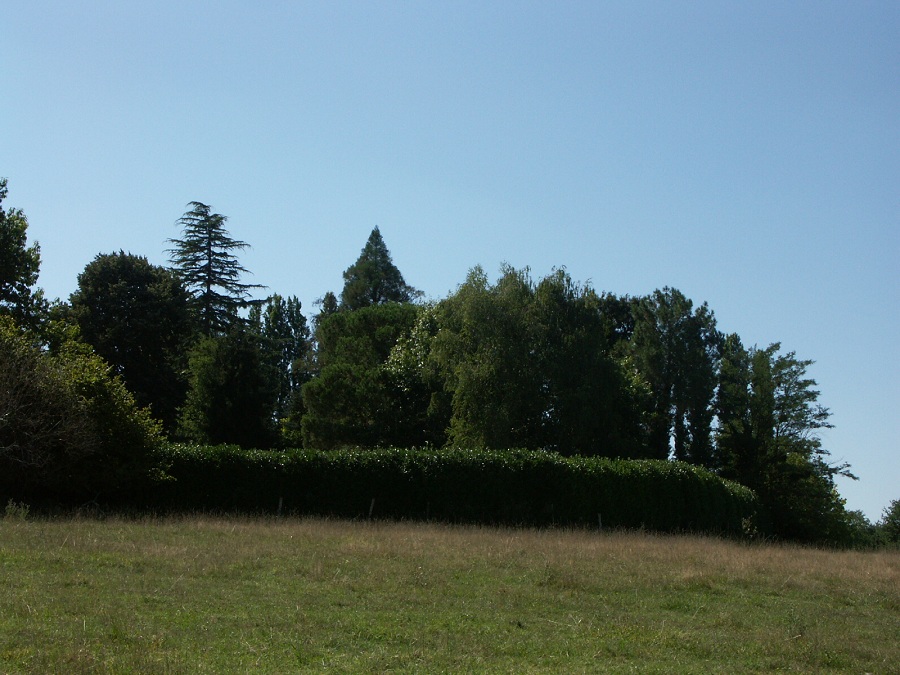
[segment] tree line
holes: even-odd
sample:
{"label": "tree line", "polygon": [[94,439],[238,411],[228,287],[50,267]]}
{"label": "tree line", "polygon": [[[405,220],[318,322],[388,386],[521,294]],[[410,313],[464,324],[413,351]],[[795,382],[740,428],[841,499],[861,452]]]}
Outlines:
{"label": "tree line", "polygon": [[[21,472],[80,456],[100,457],[113,446],[123,468],[142,455],[139,449],[166,439],[261,448],[419,447],[545,450],[565,455],[678,460],[698,465],[753,489],[768,509],[778,536],[801,540],[829,540],[872,534],[873,528],[859,512],[848,512],[835,486],[836,475],[851,476],[848,465],[832,463],[818,433],[831,426],[806,360],[774,343],[764,347],[744,345],[739,336],[719,331],[713,311],[668,286],[643,297],[617,296],[573,281],[563,268],[537,280],[527,271],[505,266],[494,283],[479,266],[446,298],[427,301],[399,272],[377,226],[356,260],[343,274],[343,290],[326,293],[308,321],[297,297],[272,294],[257,300],[264,287],[247,283],[238,254],[249,245],[228,235],[227,218],[201,202],[192,202],[179,221],[182,236],[168,241],[169,267],[152,265],[146,257],[122,251],[99,254],[86,265],[69,300],[49,302],[37,285],[40,247],[27,242],[27,220],[21,210],[2,210],[7,182],[0,181],[0,306],[4,389],[0,387],[0,457]],[[83,403],[91,396],[70,391],[72,410],[65,414],[35,405],[52,389],[61,401],[73,371],[92,372],[93,394],[117,402],[106,406],[102,425]],[[51,426],[60,415],[82,431],[41,434],[26,429]],[[23,378],[30,380],[32,408],[15,399]],[[86,448],[59,451],[62,438],[85,438]],[[106,428],[105,446],[86,430]]]}

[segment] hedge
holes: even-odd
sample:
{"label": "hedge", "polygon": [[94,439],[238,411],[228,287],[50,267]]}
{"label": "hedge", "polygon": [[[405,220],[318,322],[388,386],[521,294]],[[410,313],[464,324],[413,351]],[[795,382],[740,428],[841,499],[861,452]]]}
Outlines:
{"label": "hedge", "polygon": [[162,511],[276,512],[356,518],[426,519],[451,522],[520,525],[598,526],[613,528],[643,528],[656,531],[688,531],[738,534],[759,517],[757,496],[750,490],[701,468],[680,462],[569,457],[542,451],[442,449],[347,449],[323,452],[308,450],[273,451],[243,450],[235,446],[199,446],[176,444],[161,449],[156,458],[169,478],[135,496],[141,507]]}

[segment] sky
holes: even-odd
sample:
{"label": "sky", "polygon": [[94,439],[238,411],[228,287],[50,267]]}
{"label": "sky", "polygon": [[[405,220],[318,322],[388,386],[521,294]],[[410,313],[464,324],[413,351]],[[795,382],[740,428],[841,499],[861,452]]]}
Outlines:
{"label": "sky", "polygon": [[181,234],[177,221],[194,199],[227,216],[229,234],[252,245],[239,259],[270,292],[299,297],[309,317],[326,291],[341,292],[343,271],[354,262],[376,225],[407,282],[435,301],[452,293],[476,264],[496,278],[503,263],[530,270],[536,280],[559,267],[600,291],[637,297],[668,286],[713,309],[720,330],[762,348],[774,342],[815,363],[810,369],[835,427],[821,434],[834,462],[849,462],[859,481],[839,480],[848,508],[862,510],[873,522],[900,493],[900,361],[895,350],[900,330],[900,2],[613,2],[593,1],[259,2],[0,0],[3,34],[0,44],[0,175],[9,179],[6,207],[22,208],[29,220],[29,239],[42,247],[41,286],[51,298],[67,299],[84,267],[98,254],[124,250],[167,265],[167,240]]}

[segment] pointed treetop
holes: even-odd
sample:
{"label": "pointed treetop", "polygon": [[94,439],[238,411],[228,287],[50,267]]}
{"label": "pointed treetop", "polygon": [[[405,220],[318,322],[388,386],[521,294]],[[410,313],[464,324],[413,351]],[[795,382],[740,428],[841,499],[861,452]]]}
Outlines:
{"label": "pointed treetop", "polygon": [[356,262],[343,273],[345,284],[341,296],[340,308],[351,310],[373,305],[394,302],[409,302],[421,296],[421,292],[406,283],[398,268],[393,264],[390,253],[385,244],[377,225],[372,231],[365,246]]}
{"label": "pointed treetop", "polygon": [[250,304],[250,290],[263,287],[256,284],[247,284],[240,281],[242,275],[249,271],[242,266],[233,252],[250,247],[244,242],[231,238],[224,226],[227,218],[220,214],[212,213],[210,206],[194,200],[187,205],[192,208],[177,221],[183,228],[183,238],[168,240],[174,247],[168,250],[171,255],[170,260],[186,287],[194,298],[204,334],[212,335],[227,331],[229,327],[242,321],[238,314],[238,310]]}

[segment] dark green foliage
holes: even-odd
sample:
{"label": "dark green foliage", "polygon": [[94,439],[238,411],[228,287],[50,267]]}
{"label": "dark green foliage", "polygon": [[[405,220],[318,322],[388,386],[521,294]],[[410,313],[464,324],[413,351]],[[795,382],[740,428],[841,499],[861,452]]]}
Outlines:
{"label": "dark green foliage", "polygon": [[640,456],[639,386],[613,357],[610,344],[617,329],[614,320],[604,313],[611,304],[587,287],[579,287],[560,269],[534,285],[526,272],[506,267],[496,284],[490,285],[482,269],[475,268],[454,294],[429,310],[429,326],[417,329],[408,341],[399,343],[391,362],[408,383],[416,380],[409,374],[418,369],[420,383],[430,394],[429,412],[434,420],[446,418],[450,444],[489,448],[518,447],[553,450],[566,454],[617,456]]}
{"label": "dark green foliage", "polygon": [[417,440],[415,426],[408,412],[403,410],[403,396],[385,366],[392,349],[401,336],[409,332],[416,320],[419,308],[412,304],[390,303],[362,308],[352,312],[337,312],[323,319],[316,327],[318,375],[301,388],[305,411],[302,421],[304,446],[331,448],[343,445],[375,446],[398,440]]}
{"label": "dark green foliage", "polygon": [[340,310],[337,298],[333,292],[327,291],[323,297],[316,302],[321,308],[319,313],[315,318],[316,323],[318,323],[328,316]]}
{"label": "dark green foliage", "polygon": [[862,549],[872,549],[881,547],[887,544],[879,527],[871,523],[861,511],[845,511],[843,516],[845,532],[843,541],[836,542],[847,547]]}
{"label": "dark green foliage", "polygon": [[[451,520],[586,524],[598,513],[610,514],[610,525],[734,530],[739,519],[753,511],[755,525],[788,540],[859,544],[897,534],[889,516],[876,528],[844,506],[833,481],[849,467],[828,464],[817,431],[831,425],[805,369],[812,363],[779,353],[779,346],[745,349],[737,336],[721,336],[712,311],[668,287],[640,300],[598,293],[558,270],[534,284],[527,272],[506,267],[494,285],[479,267],[446,300],[422,306],[409,303],[421,294],[403,280],[376,226],[358,260],[346,271],[340,300],[331,292],[323,298],[312,338],[296,297],[253,302],[235,253],[248,246],[228,236],[225,217],[193,201],[170,251],[175,274],[130,254],[100,255],[84,269],[70,305],[49,308],[36,284],[40,262],[39,247],[27,242],[27,221],[21,210],[0,210],[0,320],[0,486],[11,493],[67,500],[126,488],[148,472],[147,451],[159,440],[148,410],[138,410],[126,387],[171,430],[197,442],[272,448],[298,441],[315,448],[405,446],[491,448],[523,447],[546,454],[473,452],[308,454],[273,455],[217,451],[202,459],[171,456],[181,472],[179,491],[192,483],[216,505],[230,502],[201,484],[211,456],[238,504],[255,504],[261,487],[287,493],[300,510],[354,514],[375,499],[387,515],[427,514]],[[760,513],[719,499],[720,483],[683,464],[606,464],[564,456],[674,459],[705,467],[752,489],[759,499]],[[104,362],[81,342],[53,327],[52,317],[73,320]],[[0,179],[0,205],[8,191]]]}
{"label": "dark green foliage", "polygon": [[610,354],[619,326],[616,316],[607,314],[613,307],[609,298],[601,298],[589,287],[579,287],[560,269],[539,282],[535,288],[530,315],[536,334],[531,346],[533,367],[540,375],[541,425],[539,436],[528,446],[554,450],[566,455],[570,454],[634,457],[642,455],[642,438],[636,384]]}
{"label": "dark green foliage", "polygon": [[847,522],[842,500],[835,489],[834,475],[850,476],[846,465],[832,466],[826,463],[827,451],[822,448],[817,430],[830,427],[828,410],[819,404],[815,381],[806,377],[806,371],[812,362],[798,360],[794,353],[779,354],[780,345],[774,344],[765,349],[745,349],[736,335],[730,335],[724,342],[718,394],[716,403],[718,423],[716,438],[722,475],[738,481],[756,491],[771,517],[774,531],[778,536],[793,540],[842,542],[848,535]]}
{"label": "dark green foliage", "polygon": [[900,500],[893,500],[888,507],[884,509],[881,520],[879,521],[878,525],[882,538],[888,543],[894,545],[900,545]]}
{"label": "dark green foliage", "polygon": [[494,287],[490,286],[483,270],[475,268],[455,294],[440,303],[436,310],[439,328],[431,344],[429,359],[440,375],[451,398],[452,414],[449,425],[449,443],[469,447],[532,447],[542,422],[541,375],[532,354],[536,339],[536,328],[528,317],[535,290],[526,272],[507,269]]}
{"label": "dark green foliage", "polygon": [[178,222],[183,226],[183,238],[169,240],[175,247],[169,250],[171,261],[191,295],[198,315],[200,328],[204,335],[210,336],[227,332],[231,326],[240,322],[238,311],[247,305],[251,290],[261,286],[240,282],[241,276],[248,271],[239,264],[234,252],[247,248],[248,244],[231,238],[224,226],[227,218],[221,214],[211,213],[211,207],[196,201],[189,204],[192,209],[184,214]]}
{"label": "dark green foliage", "polygon": [[22,332],[7,319],[0,318],[0,498],[15,497],[31,503],[72,502],[99,498],[112,499],[126,495],[131,488],[147,479],[151,469],[149,454],[160,442],[159,428],[146,409],[139,409],[120,379],[110,375],[108,366],[69,330],[55,336],[56,347],[51,353],[39,347],[31,336]]}
{"label": "dark green foliage", "polygon": [[201,338],[191,352],[189,360],[189,390],[180,421],[179,431],[183,437],[202,443],[232,443],[247,447],[270,447],[278,442],[273,414],[278,392],[278,383],[263,363],[258,335],[242,326],[234,326],[229,332],[221,336]]}
{"label": "dark green foliage", "polygon": [[675,458],[708,467],[715,466],[711,436],[717,365],[721,337],[717,331],[714,315],[705,303],[695,310],[691,301],[675,289],[665,288],[634,304],[635,323],[630,345],[633,364],[652,392],[649,414],[649,453],[653,458],[666,459],[672,453]]}
{"label": "dark green foliage", "polygon": [[277,392],[274,414],[277,425],[282,432],[297,433],[304,408],[299,388],[310,379],[310,333],[306,319],[302,313],[300,300],[294,296],[286,299],[275,293],[261,305],[254,305],[251,309],[249,318],[250,328],[259,335],[261,346],[261,356],[263,364],[274,380]]}
{"label": "dark green foliage", "polygon": [[170,270],[149,263],[145,257],[120,252],[98,255],[78,277],[78,290],[70,296],[71,318],[78,324],[82,336],[124,381],[141,407],[148,406],[169,432],[174,431],[179,408],[184,402],[187,386],[184,374],[187,364],[187,352],[196,331],[189,308],[189,296],[179,280]]}
{"label": "dark green foliage", "polygon": [[4,209],[1,204],[7,195],[7,178],[0,178],[0,314],[10,316],[20,325],[35,329],[47,310],[42,291],[34,288],[38,278],[40,263],[40,249],[38,243],[27,246],[27,218],[20,209]]}
{"label": "dark green foliage", "polygon": [[626,345],[632,338],[635,327],[635,306],[642,301],[638,299],[633,299],[627,296],[620,297],[610,293],[604,293],[599,296],[597,301],[600,308],[600,312],[604,318],[604,325],[607,341],[612,348]]}
{"label": "dark green foliage", "polygon": [[375,227],[356,262],[343,273],[345,283],[341,296],[340,309],[354,310],[369,306],[387,303],[408,303],[422,294],[407,284],[399,270],[393,263],[389,252],[377,227]]}
{"label": "dark green foliage", "polygon": [[677,462],[610,460],[599,458],[565,458],[554,453],[513,450],[500,451],[379,449],[323,452],[296,450],[285,452],[247,451],[232,447],[168,446],[158,457],[174,480],[164,485],[152,496],[158,508],[274,512],[280,503],[287,512],[366,518],[370,511],[379,518],[433,519],[442,521],[526,525],[564,525],[613,528],[644,528],[660,531],[686,531],[740,534],[756,516],[756,497],[746,488],[720,479],[703,469]]}

